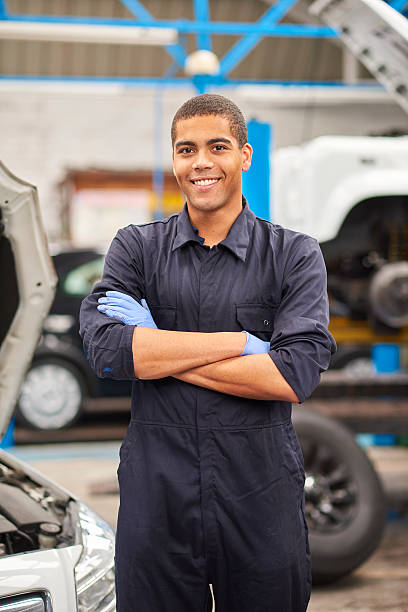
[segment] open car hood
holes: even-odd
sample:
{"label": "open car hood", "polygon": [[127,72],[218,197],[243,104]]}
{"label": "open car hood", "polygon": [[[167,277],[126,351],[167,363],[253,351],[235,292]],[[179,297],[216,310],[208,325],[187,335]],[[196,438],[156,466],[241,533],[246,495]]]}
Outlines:
{"label": "open car hood", "polygon": [[317,16],[329,26],[338,30],[340,39],[384,87],[406,112],[408,112],[408,20],[382,0],[316,0],[309,8],[310,12]]}
{"label": "open car hood", "polygon": [[53,300],[57,281],[57,277],[48,250],[47,241],[41,220],[36,187],[16,177],[0,161],[0,260],[1,264],[0,285],[1,304],[0,315],[0,438],[2,438],[12,417],[22,381],[29,365],[41,333],[43,324]]}

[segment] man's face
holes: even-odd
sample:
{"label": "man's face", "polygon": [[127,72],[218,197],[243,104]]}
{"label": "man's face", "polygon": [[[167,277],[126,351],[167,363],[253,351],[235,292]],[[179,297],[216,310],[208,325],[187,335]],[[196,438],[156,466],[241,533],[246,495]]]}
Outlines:
{"label": "man's face", "polygon": [[173,148],[173,171],[178,183],[186,198],[189,206],[201,211],[213,211],[221,208],[226,205],[241,202],[242,188],[242,171],[248,170],[251,162],[252,148],[248,143],[241,149],[236,139],[231,133],[229,121],[224,117],[216,115],[207,115],[180,120],[176,125],[176,136]]}

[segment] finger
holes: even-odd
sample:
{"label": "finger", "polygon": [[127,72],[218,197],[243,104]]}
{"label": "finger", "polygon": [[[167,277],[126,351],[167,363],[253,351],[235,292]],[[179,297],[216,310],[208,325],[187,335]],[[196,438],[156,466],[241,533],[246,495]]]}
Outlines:
{"label": "finger", "polygon": [[129,302],[126,301],[122,298],[117,297],[113,296],[109,296],[107,297],[101,297],[98,299],[98,303],[104,304],[111,303],[125,303],[129,305]]}
{"label": "finger", "polygon": [[151,313],[149,307],[146,300],[143,298],[141,301],[142,306],[149,312],[150,315]]}
{"label": "finger", "polygon": [[112,312],[119,313],[125,316],[129,316],[129,311],[125,308],[123,308],[119,306],[108,304],[104,305],[101,305],[96,308],[102,312],[107,312],[105,311],[109,310]]}
{"label": "finger", "polygon": [[121,322],[125,321],[126,317],[123,313],[117,312],[103,306],[98,306],[97,308],[104,314],[109,317],[117,320]]}
{"label": "finger", "polygon": [[98,299],[98,303],[105,304],[111,304],[120,305],[127,308],[130,312],[138,309],[142,309],[144,307],[132,298],[126,300],[120,297],[109,296],[107,297],[102,297]]}
{"label": "finger", "polygon": [[134,298],[124,293],[117,291],[113,291],[108,290],[110,291],[106,291],[106,296],[109,297],[119,298],[128,302],[133,303],[135,302]]}
{"label": "finger", "polygon": [[[117,300],[113,298],[107,298],[106,301],[102,302],[97,301],[99,302],[98,303],[108,307],[114,307],[121,308],[128,313],[137,312],[137,310],[135,306],[123,301],[124,300]],[[140,306],[139,304],[139,308],[143,308]]]}

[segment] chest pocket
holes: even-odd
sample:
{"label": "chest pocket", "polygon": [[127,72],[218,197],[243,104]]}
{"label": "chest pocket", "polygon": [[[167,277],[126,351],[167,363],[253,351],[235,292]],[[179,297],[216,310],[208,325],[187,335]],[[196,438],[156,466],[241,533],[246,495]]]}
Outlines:
{"label": "chest pocket", "polygon": [[171,330],[175,330],[177,321],[177,311],[175,307],[167,306],[159,306],[149,305],[150,310],[154,321],[159,329]]}
{"label": "chest pocket", "polygon": [[242,329],[251,333],[263,340],[269,340],[273,332],[274,326],[274,321],[277,308],[269,305],[259,304],[236,304],[236,314],[237,320]]}

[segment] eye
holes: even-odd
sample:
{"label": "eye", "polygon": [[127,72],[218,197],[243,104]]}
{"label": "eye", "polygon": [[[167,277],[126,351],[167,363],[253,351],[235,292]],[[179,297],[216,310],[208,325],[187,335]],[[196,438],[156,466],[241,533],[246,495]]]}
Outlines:
{"label": "eye", "polygon": [[178,153],[183,154],[188,154],[192,152],[192,148],[190,147],[184,147],[180,149],[179,149]]}
{"label": "eye", "polygon": [[217,151],[226,150],[226,146],[221,144],[218,144],[214,146],[214,149]]}

